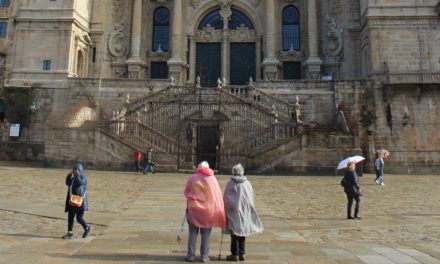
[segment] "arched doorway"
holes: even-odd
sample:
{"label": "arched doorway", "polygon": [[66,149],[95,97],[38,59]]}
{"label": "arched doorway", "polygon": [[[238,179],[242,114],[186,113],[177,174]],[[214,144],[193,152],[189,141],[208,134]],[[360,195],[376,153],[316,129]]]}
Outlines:
{"label": "arched doorway", "polygon": [[199,75],[202,87],[213,87],[217,86],[217,78],[224,78],[232,85],[239,85],[246,84],[250,77],[256,80],[259,76],[257,69],[257,63],[260,57],[260,42],[252,21],[244,12],[233,6],[221,7],[206,13],[198,24],[196,32],[190,45],[194,46],[195,58],[195,63],[191,65],[194,69],[192,78],[196,79]]}

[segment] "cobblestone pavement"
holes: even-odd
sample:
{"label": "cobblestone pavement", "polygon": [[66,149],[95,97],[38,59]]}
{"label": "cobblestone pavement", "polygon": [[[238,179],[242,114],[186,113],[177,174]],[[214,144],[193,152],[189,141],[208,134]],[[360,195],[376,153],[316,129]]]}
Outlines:
{"label": "cobblestone pavement", "polygon": [[[127,172],[86,171],[89,183],[90,211],[85,213],[85,219],[91,223],[92,229],[91,235],[85,239],[80,238],[82,231],[78,223],[74,225],[75,238],[71,240],[59,239],[65,233],[67,224],[64,208],[66,190],[64,179],[68,170],[56,169],[31,168],[19,163],[0,162],[0,263],[182,263],[186,252],[187,225],[182,235],[182,245],[176,242],[185,206],[183,189],[189,175],[161,173],[145,175]],[[336,176],[248,176],[254,187],[257,210],[261,217],[265,228],[264,234],[248,237],[246,263],[321,263],[340,264],[363,263],[440,263],[440,176],[426,175],[385,175],[385,186],[375,186],[373,175],[367,174],[360,179],[363,190],[361,210],[362,220],[345,220],[345,196],[339,184],[340,178]],[[211,238],[211,262],[226,263],[225,256],[229,254],[229,237],[224,236],[221,244],[221,232],[214,228]],[[223,189],[229,179],[229,175],[218,175],[218,179]],[[221,250],[221,260],[218,260],[221,245]]]}

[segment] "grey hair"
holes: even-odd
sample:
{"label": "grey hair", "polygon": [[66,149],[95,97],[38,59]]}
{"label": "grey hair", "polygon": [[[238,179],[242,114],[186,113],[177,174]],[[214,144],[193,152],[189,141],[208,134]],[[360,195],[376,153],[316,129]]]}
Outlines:
{"label": "grey hair", "polygon": [[244,174],[244,168],[240,163],[235,165],[234,165],[232,169],[232,174],[235,175],[243,176]]}
{"label": "grey hair", "polygon": [[201,167],[209,168],[209,163],[206,161],[202,161],[198,166],[198,168],[203,168]]}

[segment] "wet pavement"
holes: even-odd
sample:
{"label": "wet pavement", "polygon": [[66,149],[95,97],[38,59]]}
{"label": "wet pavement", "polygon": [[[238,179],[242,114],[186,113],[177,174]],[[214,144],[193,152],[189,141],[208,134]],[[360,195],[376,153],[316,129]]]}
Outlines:
{"label": "wet pavement", "polygon": [[[183,189],[189,174],[158,173],[145,175],[133,172],[86,171],[89,184],[90,211],[86,212],[85,217],[92,227],[91,235],[85,239],[81,239],[82,229],[77,222],[74,227],[74,240],[63,240],[59,238],[66,232],[67,221],[64,212],[64,202],[67,189],[64,185],[64,178],[69,170],[29,167],[22,163],[0,162],[0,263],[183,263],[186,252],[187,228],[185,223],[181,245],[177,242],[185,207]],[[263,234],[248,237],[246,241],[246,263],[328,263],[332,264],[375,263],[381,264],[396,263],[440,263],[440,175],[385,175],[385,186],[377,186],[371,173],[360,177],[363,193],[361,208],[362,220],[347,220],[345,213],[346,199],[337,176],[247,176],[254,188],[256,207],[265,227]],[[226,263],[225,257],[229,254],[230,237],[222,236],[220,230],[214,229],[212,233],[210,252],[211,262]],[[218,174],[222,190],[231,176]]]}

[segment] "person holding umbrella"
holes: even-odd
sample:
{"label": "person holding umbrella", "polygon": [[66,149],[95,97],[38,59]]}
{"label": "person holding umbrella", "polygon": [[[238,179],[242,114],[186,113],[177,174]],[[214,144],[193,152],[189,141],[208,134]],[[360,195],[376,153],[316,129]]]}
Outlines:
{"label": "person holding umbrella", "polygon": [[[345,173],[343,181],[344,183],[344,191],[347,197],[347,219],[361,219],[360,214],[359,216],[360,205],[361,189],[358,176],[355,171],[356,167],[356,162],[347,162],[347,169]],[[351,215],[353,200],[356,202],[355,207],[354,217]]]}

